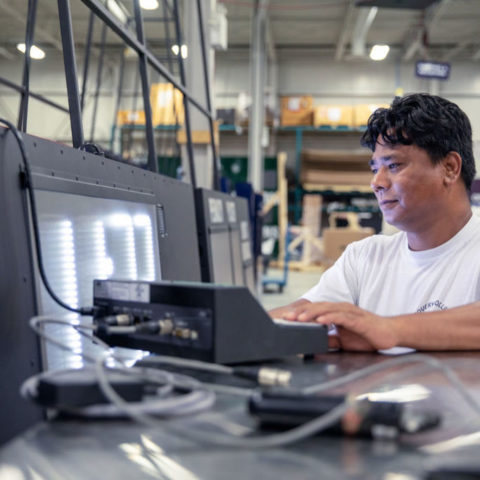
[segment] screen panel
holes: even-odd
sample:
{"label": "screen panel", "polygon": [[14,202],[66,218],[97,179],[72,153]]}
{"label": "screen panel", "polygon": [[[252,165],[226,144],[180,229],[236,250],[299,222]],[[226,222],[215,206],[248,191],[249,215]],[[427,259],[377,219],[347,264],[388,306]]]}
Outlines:
{"label": "screen panel", "polygon": [[[154,205],[113,199],[88,197],[60,192],[37,190],[36,199],[43,259],[47,277],[55,293],[68,304],[75,308],[93,304],[93,279],[121,278],[154,281],[161,280],[160,258],[158,252],[157,229]],[[44,367],[49,368],[70,368],[81,367],[84,363],[80,355],[72,355],[48,344],[44,348]],[[60,326],[52,325],[46,327],[48,332],[58,338],[63,338],[72,348],[91,354],[95,349],[90,341],[71,329]],[[62,308],[54,302],[37,276],[37,286],[39,311],[64,313]],[[134,358],[140,355],[133,352],[129,354]],[[76,316],[72,314],[68,316],[73,320]]]}
{"label": "screen panel", "polygon": [[227,230],[211,232],[209,237],[212,251],[214,253],[212,257],[212,282],[215,283],[231,285],[234,283],[234,280],[231,263],[231,252],[229,234]]}

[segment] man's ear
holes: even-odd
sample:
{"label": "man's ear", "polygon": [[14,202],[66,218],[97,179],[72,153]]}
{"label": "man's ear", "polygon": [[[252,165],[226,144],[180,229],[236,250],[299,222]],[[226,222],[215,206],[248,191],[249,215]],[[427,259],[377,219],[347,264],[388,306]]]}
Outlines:
{"label": "man's ear", "polygon": [[449,151],[442,161],[442,164],[444,168],[444,181],[445,185],[451,185],[457,181],[461,174],[462,163],[462,159],[459,153],[454,151]]}

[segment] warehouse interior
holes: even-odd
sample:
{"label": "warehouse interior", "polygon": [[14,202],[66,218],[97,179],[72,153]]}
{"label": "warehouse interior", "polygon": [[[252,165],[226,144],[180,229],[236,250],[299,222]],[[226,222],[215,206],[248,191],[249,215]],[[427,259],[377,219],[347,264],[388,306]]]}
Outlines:
{"label": "warehouse interior", "polygon": [[[391,104],[395,98],[421,93],[443,97],[459,106],[470,120],[476,169],[480,171],[480,2],[474,0],[83,0],[0,0],[0,141],[2,204],[0,358],[4,364],[0,443],[0,479],[96,478],[95,465],[108,465],[106,478],[290,478],[365,478],[388,480],[458,478],[467,471],[478,476],[480,468],[473,452],[478,442],[478,382],[472,379],[476,352],[442,353],[428,358],[328,351],[328,328],[291,327],[269,317],[268,311],[298,301],[342,255],[349,244],[377,235],[393,235],[399,230],[385,221],[372,188],[371,151],[359,143],[372,113]],[[263,403],[255,403],[263,382],[250,378],[266,365],[275,377],[262,394],[292,378],[281,406],[279,425],[294,427],[293,390],[318,384],[316,392],[342,395],[343,402],[300,414],[303,422],[318,417],[319,426],[279,435],[277,425],[258,436]],[[392,410],[369,425],[368,434],[351,436],[338,421],[324,437],[321,413],[343,422],[355,392],[363,399],[383,391]],[[137,383],[155,385],[163,403],[135,398]],[[403,423],[411,408],[396,412],[412,395],[419,405],[411,432]],[[480,215],[480,179],[474,178],[469,198],[473,215]],[[437,415],[430,410],[439,400],[443,410]],[[465,455],[465,462],[457,462],[457,451]]]}

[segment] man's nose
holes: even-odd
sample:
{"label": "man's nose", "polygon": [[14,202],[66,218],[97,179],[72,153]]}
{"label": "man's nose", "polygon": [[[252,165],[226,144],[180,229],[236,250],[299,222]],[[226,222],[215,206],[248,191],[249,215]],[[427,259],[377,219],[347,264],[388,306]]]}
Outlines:
{"label": "man's nose", "polygon": [[373,176],[370,184],[372,189],[376,192],[382,190],[389,188],[390,181],[388,175],[388,168],[385,166],[381,166]]}

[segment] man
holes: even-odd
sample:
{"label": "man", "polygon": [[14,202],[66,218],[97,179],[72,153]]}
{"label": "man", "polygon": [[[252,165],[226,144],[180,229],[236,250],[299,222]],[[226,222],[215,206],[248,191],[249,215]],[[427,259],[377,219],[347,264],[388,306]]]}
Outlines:
{"label": "man", "polygon": [[319,282],[299,300],[290,305],[272,310],[270,315],[294,321],[313,322],[336,326],[336,333],[329,337],[329,347],[350,350],[378,350],[401,346],[424,350],[463,350],[480,348],[480,217],[472,216],[468,193],[475,174],[470,121],[458,106],[442,98],[425,94],[415,94],[393,100],[391,107],[378,109],[371,116],[361,144],[369,147],[373,153],[370,163],[372,172],[371,185],[386,221],[402,231],[392,236],[376,235],[349,245],[337,262],[323,274]]}

